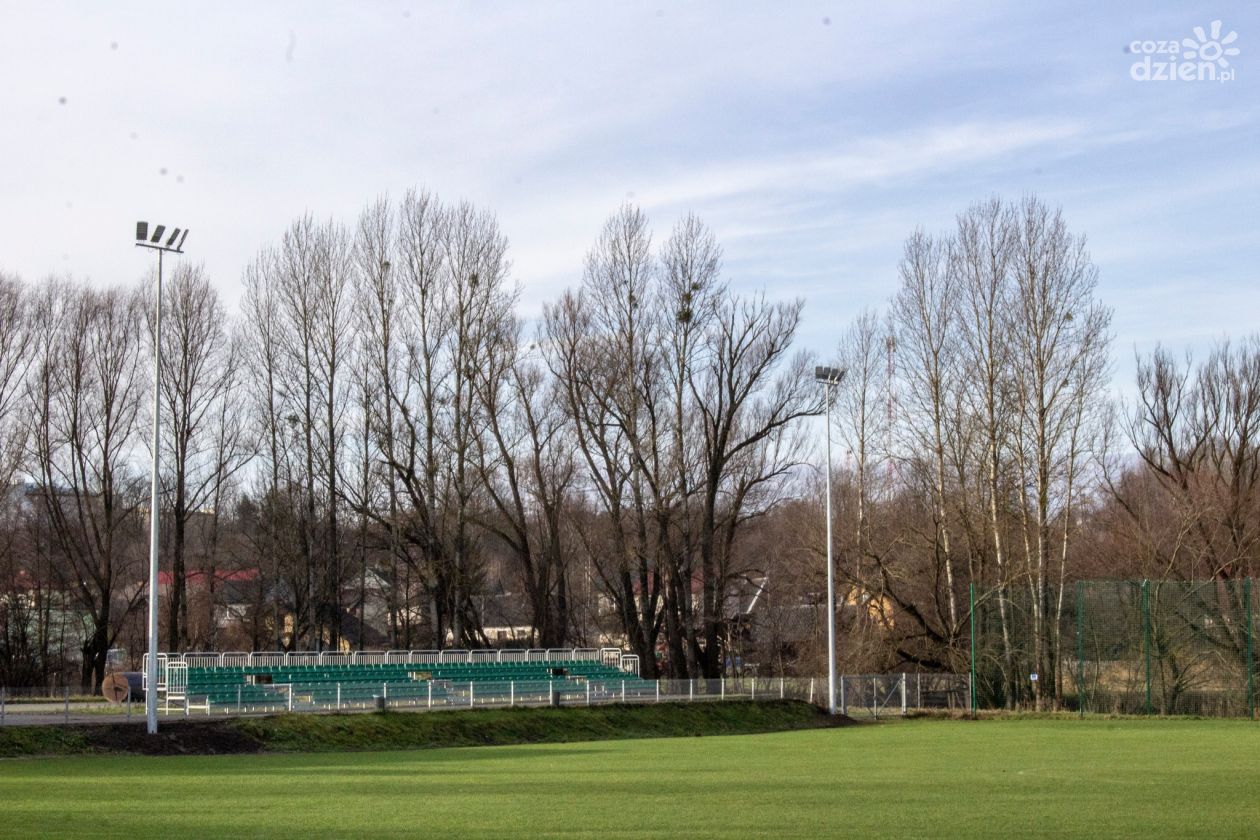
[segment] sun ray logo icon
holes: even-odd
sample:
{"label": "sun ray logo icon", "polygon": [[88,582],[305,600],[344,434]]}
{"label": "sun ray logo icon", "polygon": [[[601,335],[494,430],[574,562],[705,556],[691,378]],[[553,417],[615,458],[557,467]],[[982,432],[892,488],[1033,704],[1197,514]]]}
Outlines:
{"label": "sun ray logo icon", "polygon": [[1231,30],[1227,35],[1221,37],[1222,25],[1221,19],[1210,22],[1210,34],[1201,26],[1195,27],[1193,31],[1196,37],[1183,39],[1184,52],[1183,57],[1187,60],[1196,60],[1204,62],[1214,62],[1221,68],[1226,68],[1230,65],[1227,56],[1236,56],[1241,52],[1238,47],[1230,46],[1238,37],[1236,32]]}

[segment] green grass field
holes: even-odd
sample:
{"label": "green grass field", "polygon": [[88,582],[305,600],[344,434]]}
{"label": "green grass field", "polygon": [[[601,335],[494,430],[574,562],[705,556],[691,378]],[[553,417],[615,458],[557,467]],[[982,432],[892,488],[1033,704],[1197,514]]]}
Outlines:
{"label": "green grass field", "polygon": [[385,835],[483,837],[914,837],[1041,836],[1242,837],[1260,834],[1260,730],[1255,723],[1215,720],[1011,720],[976,721],[918,720],[848,728],[755,735],[382,752],[192,757],[108,757],[21,759],[0,762],[0,835],[16,837],[371,837]]}

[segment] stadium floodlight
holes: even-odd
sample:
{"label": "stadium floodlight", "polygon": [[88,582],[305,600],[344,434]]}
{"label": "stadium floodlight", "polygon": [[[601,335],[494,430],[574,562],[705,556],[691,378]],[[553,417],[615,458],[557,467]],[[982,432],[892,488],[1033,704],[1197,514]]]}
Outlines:
{"label": "stadium floodlight", "polygon": [[151,234],[148,222],[138,220],[136,227],[135,246],[158,251],[158,264],[155,311],[153,374],[153,397],[150,516],[150,551],[148,619],[148,657],[146,665],[146,689],[145,693],[147,733],[157,734],[157,708],[158,610],[159,494],[160,370],[161,363],[162,287],[163,257],[165,253],[182,254],[182,247],[188,233],[187,229],[173,228],[169,236],[163,241],[166,231],[165,225],[155,225]]}
{"label": "stadium floodlight", "polygon": [[832,528],[832,494],[831,439],[830,431],[831,421],[832,391],[844,378],[846,369],[818,365],[815,369],[815,380],[824,385],[825,395],[826,464],[826,554],[827,576],[828,680],[828,710],[831,715],[837,714],[836,679],[836,631],[835,618],[836,612]]}

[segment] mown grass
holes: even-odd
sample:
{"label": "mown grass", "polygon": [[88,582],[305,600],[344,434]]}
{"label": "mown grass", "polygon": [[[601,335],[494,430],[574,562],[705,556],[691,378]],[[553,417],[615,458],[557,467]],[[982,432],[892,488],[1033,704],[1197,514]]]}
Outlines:
{"label": "mown grass", "polygon": [[930,720],[734,737],[634,740],[437,750],[159,758],[124,756],[0,762],[0,813],[10,836],[375,837],[379,836],[664,838],[787,837],[1249,837],[1260,823],[1259,728],[1244,721],[1081,721],[1004,719],[978,722]]}

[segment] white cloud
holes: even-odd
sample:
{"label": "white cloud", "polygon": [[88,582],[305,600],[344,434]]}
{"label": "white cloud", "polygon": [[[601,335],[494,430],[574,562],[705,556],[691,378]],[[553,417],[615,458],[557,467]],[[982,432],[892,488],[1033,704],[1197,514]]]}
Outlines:
{"label": "white cloud", "polygon": [[[948,228],[956,211],[986,194],[1036,191],[1065,205],[1073,226],[1088,233],[1109,291],[1123,296],[1147,282],[1151,264],[1165,258],[1172,288],[1185,288],[1196,264],[1217,265],[1218,301],[1235,305],[1260,248],[1240,196],[1255,188],[1260,74],[1243,70],[1233,85],[1176,89],[1131,83],[1120,47],[1136,36],[1203,23],[1175,5],[1135,11],[1097,7],[1066,14],[1057,9],[946,4],[860,7],[545,3],[494,6],[242,2],[217,4],[9,4],[0,40],[0,112],[0,267],[34,278],[63,270],[115,283],[140,277],[149,265],[129,244],[135,218],[190,226],[189,247],[234,302],[242,266],[300,212],[351,218],[372,197],[418,185],[494,209],[509,239],[526,315],[580,276],[583,256],[607,215],[628,197],[647,208],[660,238],[683,212],[698,212],[720,236],[733,282],[779,295],[808,294],[806,342],[826,348],[839,325],[861,306],[879,304],[890,291],[902,239],[913,227]],[[1114,299],[1142,315],[1123,327],[1132,335],[1172,329],[1158,309]],[[1209,313],[1187,309],[1191,332],[1216,329]],[[1207,229],[1195,222],[1215,202],[1231,211]],[[1244,6],[1219,12],[1246,37]]]}

